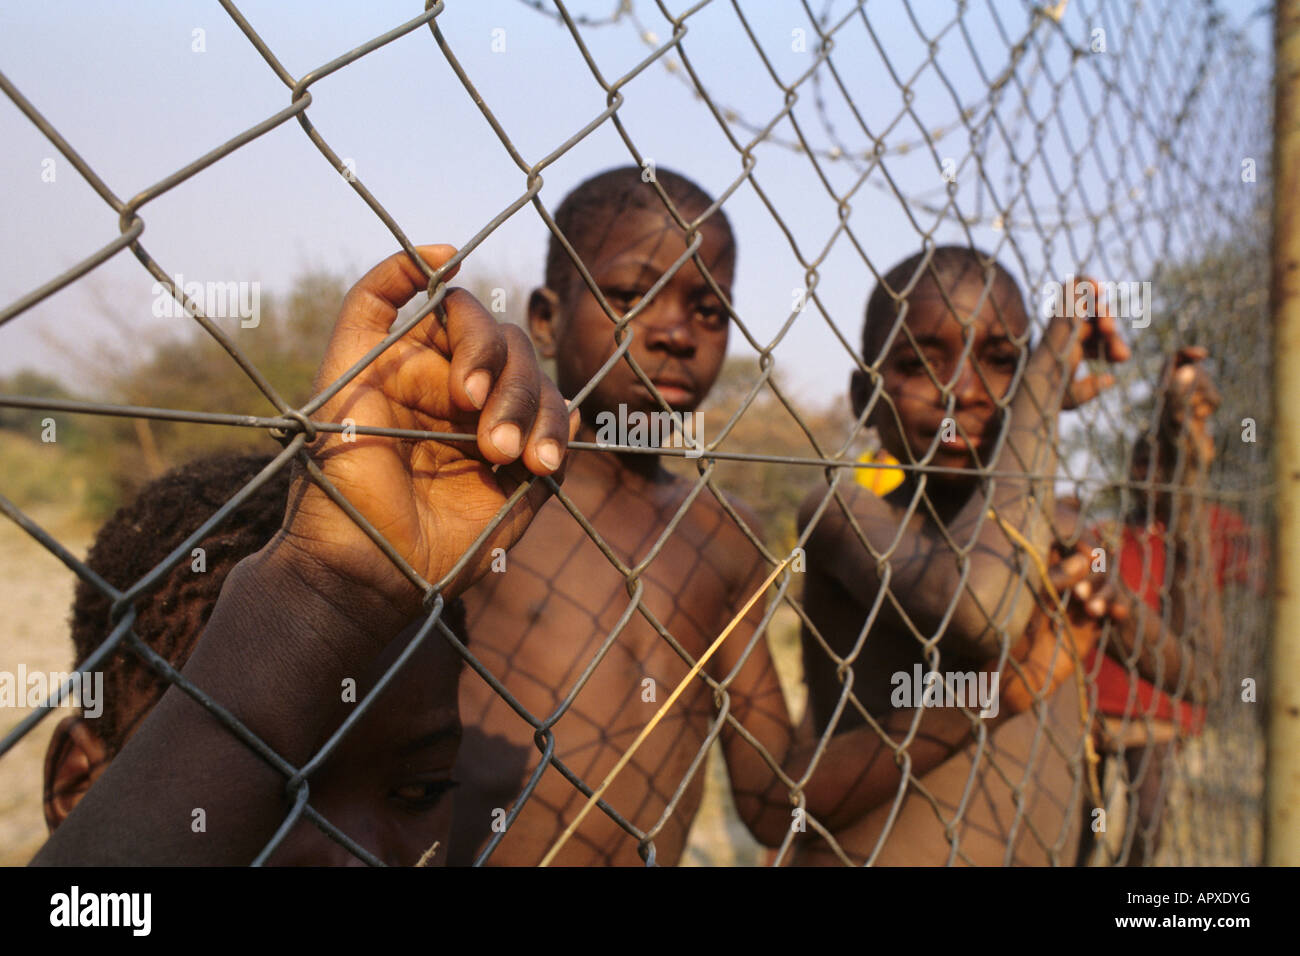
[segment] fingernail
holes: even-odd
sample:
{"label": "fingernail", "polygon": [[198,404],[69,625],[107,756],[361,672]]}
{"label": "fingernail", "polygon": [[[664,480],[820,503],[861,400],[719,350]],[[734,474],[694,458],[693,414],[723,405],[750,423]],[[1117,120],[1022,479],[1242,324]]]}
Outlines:
{"label": "fingernail", "polygon": [[561,463],[561,453],[559,445],[556,441],[548,439],[538,443],[537,454],[538,458],[545,467],[553,471],[559,468]]}
{"label": "fingernail", "polygon": [[475,408],[482,409],[486,401],[491,383],[491,376],[487,371],[479,369],[473,372],[468,376],[465,382],[465,389]]}
{"label": "fingernail", "polygon": [[504,423],[495,427],[490,433],[490,440],[500,453],[510,458],[517,458],[521,450],[522,436],[519,427],[511,423]]}
{"label": "fingernail", "polygon": [[1074,587],[1075,595],[1081,600],[1086,600],[1091,594],[1091,587],[1089,583],[1085,581],[1084,582],[1080,582]]}

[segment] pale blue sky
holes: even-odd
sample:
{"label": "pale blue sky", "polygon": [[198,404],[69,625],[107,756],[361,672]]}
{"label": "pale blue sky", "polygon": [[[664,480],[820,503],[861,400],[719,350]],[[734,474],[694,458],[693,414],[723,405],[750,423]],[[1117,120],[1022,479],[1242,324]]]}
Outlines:
{"label": "pale blue sky", "polygon": [[[215,1],[139,0],[129,4],[73,0],[58,4],[7,4],[0,11],[0,68],[70,141],[124,199],[288,104],[290,95]],[[524,190],[524,180],[451,71],[427,28],[422,28],[314,85],[310,120],[416,241],[462,243]],[[260,281],[265,292],[285,291],[294,273],[318,265],[353,277],[396,248],[391,236],[291,120],[143,208],[145,246],[167,271],[197,280]],[[438,21],[453,50],[526,159],[539,159],[602,111],[605,100],[565,29],[516,0],[450,0]],[[61,158],[52,184],[41,180],[42,161],[56,152],[7,99],[0,99],[0,179],[5,185],[5,226],[0,235],[0,301],[8,303],[116,237],[116,216]],[[93,352],[96,339],[114,337],[98,316],[97,300],[111,304],[143,351],[166,323],[150,316],[152,278],[126,253],[0,330],[0,374],[28,364],[71,374],[65,351]],[[642,153],[720,192],[741,171],[741,160],[701,102],[658,63],[629,84],[621,116]],[[238,7],[296,77],[418,14],[421,2],[378,0],[366,3],[245,0]],[[868,3],[874,40],[859,20],[843,29],[834,58],[864,120],[879,134],[900,116],[902,97],[875,44],[905,81],[925,59],[924,48],[901,0]],[[726,206],[740,241],[736,306],[757,337],[776,335],[804,278],[785,235],[748,184]],[[764,124],[780,109],[781,97],[728,4],[716,3],[692,19],[684,47],[718,101]],[[1099,97],[1095,71],[1079,69],[1045,133],[1043,156],[1030,167],[1030,190],[1043,222],[1057,219],[1052,181],[1085,185],[1066,194],[1072,209],[1116,201],[1121,222],[1125,197],[1106,196],[1093,158],[1073,175],[1062,140],[1088,135],[1076,95]],[[816,256],[837,224],[835,207],[806,157],[766,143],[757,149],[756,178],[803,250]],[[914,251],[936,217],[913,206],[913,225],[879,168],[853,199],[849,222],[870,261],[882,270]],[[963,106],[982,108],[987,88],[973,60],[991,77],[1005,69],[1011,54],[988,5],[972,2],[963,26],[940,37],[938,62]],[[1133,278],[1153,250],[1111,223],[1101,230],[1110,261],[1098,264],[1092,229],[1057,234],[1049,255],[1039,228],[1016,231],[1032,283],[1083,258],[1114,279]],[[810,309],[777,351],[778,365],[806,399],[825,401],[842,394],[852,361]],[[539,282],[549,232],[528,205],[487,240],[463,268],[468,278],[506,276],[523,288]],[[872,276],[845,235],[827,257],[819,292],[847,336],[856,337]],[[792,31],[809,25],[795,1],[742,4],[777,74],[791,80],[811,64],[811,54],[792,49]],[[582,178],[631,158],[608,122],[545,172],[543,199],[550,209]],[[627,21],[583,33],[606,77],[622,75],[649,51]],[[884,168],[905,193],[939,199],[945,186],[933,156],[921,148],[887,158]],[[951,127],[960,107],[932,67],[915,80],[913,108],[926,128]],[[1114,155],[1131,139],[1122,182],[1141,182],[1141,164],[1163,161],[1141,151],[1142,130],[1124,128],[1125,111],[1116,105],[1096,153]],[[1066,76],[1067,58],[1057,30],[1083,46],[1094,23],[1075,2],[1058,27],[1040,27],[1057,81]],[[1126,29],[1111,11],[1107,39],[1110,56],[1130,55],[1158,43],[1163,24],[1138,21]],[[1150,76],[1133,72],[1125,82],[1158,102],[1175,62],[1165,52]],[[1232,187],[1237,158],[1219,149],[1197,158],[1205,179]],[[1024,34],[1030,18],[1020,0],[997,0],[990,6],[1013,41]],[[923,30],[932,35],[953,17],[948,2],[913,0]],[[1053,99],[1031,54],[1016,72],[1040,107]],[[806,87],[796,114],[815,143],[828,146]],[[837,97],[831,115],[855,150],[868,142]],[[996,143],[983,152],[989,173],[1001,190],[1011,170]],[[1028,143],[1029,124],[1017,116],[1014,86],[997,114]],[[906,115],[883,137],[890,148],[917,139],[918,125]],[[971,148],[965,131],[939,141],[940,156],[961,159]],[[670,32],[652,2],[637,0],[638,15],[662,38]],[[963,210],[976,212],[973,169],[957,171]],[[993,249],[1007,236],[985,223],[971,233],[979,244]],[[614,0],[576,0],[573,12],[605,16]],[[1254,17],[1247,26],[1257,49],[1268,48],[1267,18]],[[857,175],[842,161],[826,167],[839,190]],[[935,234],[942,242],[963,238],[948,221]],[[493,29],[505,29],[505,52],[492,52]],[[206,30],[204,53],[191,50],[195,28]],[[1245,23],[1254,4],[1231,13],[1230,21]],[[1005,249],[1004,260],[1023,275],[1017,256]],[[748,350],[737,333],[732,351]],[[776,134],[792,138],[788,120]],[[1016,217],[1031,218],[1023,200]]]}

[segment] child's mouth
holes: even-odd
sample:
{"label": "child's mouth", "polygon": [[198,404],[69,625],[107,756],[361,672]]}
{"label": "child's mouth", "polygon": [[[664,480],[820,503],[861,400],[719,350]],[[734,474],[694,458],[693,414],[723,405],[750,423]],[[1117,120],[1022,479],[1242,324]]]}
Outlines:
{"label": "child's mouth", "polygon": [[940,440],[940,448],[947,451],[960,452],[967,452],[980,449],[983,443],[982,437],[978,435],[971,436],[967,438],[961,435],[953,435],[947,440]]}
{"label": "child's mouth", "polygon": [[652,380],[655,387],[665,402],[672,406],[688,404],[695,399],[695,392],[693,388],[685,383],[677,381],[664,381]]}
{"label": "child's mouth", "polygon": [[940,429],[929,433],[924,436],[925,444],[921,447],[931,447],[937,441],[937,454],[960,455],[967,456],[974,452],[980,451],[986,443],[985,437],[982,433],[973,431],[964,435],[960,430]]}

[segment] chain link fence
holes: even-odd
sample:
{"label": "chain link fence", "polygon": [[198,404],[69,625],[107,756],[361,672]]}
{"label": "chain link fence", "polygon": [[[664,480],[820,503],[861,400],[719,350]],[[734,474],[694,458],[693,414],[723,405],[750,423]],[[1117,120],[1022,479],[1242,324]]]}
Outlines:
{"label": "chain link fence", "polygon": [[[546,171],[596,132],[614,130],[625,149],[604,164],[640,166],[696,253],[708,218],[747,202],[775,227],[767,250],[799,277],[788,299],[745,309],[728,300],[732,361],[744,383],[708,406],[704,450],[655,448],[682,486],[679,505],[647,541],[629,551],[609,514],[589,513],[556,485],[552,517],[576,524],[624,586],[608,596],[612,627],[593,614],[592,640],[541,695],[470,627],[467,643],[442,621],[441,582],[424,582],[430,611],[416,640],[448,640],[469,666],[461,679],[498,697],[535,746],[497,820],[476,822],[475,863],[488,863],[517,829],[534,825],[526,809],[559,779],[570,797],[546,808],[557,825],[534,862],[549,862],[567,840],[631,848],[647,863],[911,862],[907,847],[926,833],[940,846],[938,862],[1248,864],[1262,861],[1264,671],[1271,515],[1267,216],[1270,208],[1268,65],[1252,35],[1262,21],[1210,2],[800,2],[760,13],[744,2],[502,3],[501,21],[577,51],[605,105],[579,127],[553,129],[546,149],[520,147],[460,51],[493,38],[459,35],[448,24],[455,0],[433,2],[406,21],[306,73],[294,74],[233,1],[219,4],[288,93],[287,105],[127,199],[77,150],[78,130],[58,128],[41,110],[42,91],[0,78],[2,92],[118,216],[118,235],[0,309],[1,328],[128,250],[263,396],[261,416],[2,393],[0,408],[34,410],[59,422],[87,415],[265,432],[281,444],[271,464],[130,587],[114,587],[33,520],[23,500],[0,496],[0,510],[112,606],[96,650],[77,665],[85,675],[116,666],[126,650],[197,700],[288,780],[286,820],[256,862],[265,862],[300,820],[309,821],[368,864],[381,860],[312,805],[309,780],[411,656],[404,653],[306,765],[291,765],[134,634],[138,606],[264,486],[296,461],[324,482],[304,448],[317,434],[345,429],[312,416],[367,364],[441,305],[447,274],[514,217],[537,216],[565,250],[611,322],[610,360],[573,398],[579,405],[616,363],[626,363],[668,411],[657,388],[629,351],[640,311],[609,302],[541,195]],[[936,456],[885,462],[871,410],[898,408],[880,369],[858,343],[866,297],[899,259],[946,244],[979,248],[1006,266],[1030,306],[1030,335],[1017,341],[1020,368],[1047,326],[1053,292],[1068,275],[1090,275],[1105,285],[1131,359],[1093,364],[1116,382],[1053,430],[1052,468],[1027,471],[1035,493],[1006,531],[1021,580],[1037,579],[1029,526],[1071,497],[1117,574],[1128,528],[1145,529],[1140,586],[1156,597],[1137,609],[1190,648],[1209,638],[1211,614],[1221,614],[1223,641],[1202,715],[1189,723],[1162,715],[1135,690],[1140,654],[1116,651],[1112,624],[1062,688],[1080,701],[1057,706],[1040,694],[1023,722],[1026,751],[1006,753],[967,708],[973,739],[961,760],[931,772],[912,768],[921,716],[895,736],[852,676],[874,634],[889,626],[909,633],[928,670],[962,669],[967,660],[941,643],[961,593],[935,622],[910,618],[889,582],[898,553],[855,530],[883,582],[856,641],[838,642],[803,579],[817,520],[853,510],[846,491],[890,470],[907,477],[901,524],[940,518],[924,477],[945,474]],[[174,282],[166,257],[145,235],[151,203],[272,131],[295,124],[425,274],[429,295],[359,366],[302,405],[289,400],[231,332]],[[436,271],[417,255],[401,208],[389,208],[311,119],[321,81],[411,34],[447,64],[471,100],[518,171],[498,212],[482,223],[456,223],[459,251]],[[720,633],[741,643],[725,675],[700,662],[717,635],[683,637],[655,576],[704,501],[760,556],[767,583],[747,594],[762,617],[753,635]],[[654,181],[654,162],[624,104],[652,79],[683,84],[700,108],[682,119],[725,147],[731,175],[694,219]],[[828,767],[837,731],[870,726],[904,770],[901,785],[846,834],[809,811],[806,790]],[[1203,346],[1221,399],[1213,416],[1214,462],[1205,481],[1190,484],[1184,457],[1160,458],[1169,356]],[[763,641],[771,649],[791,717],[814,744],[809,764],[795,772],[731,711],[729,689]],[[729,796],[721,737],[748,746],[789,797],[789,827],[770,851],[745,834]],[[791,344],[814,330],[827,344],[812,375],[860,373],[865,407],[815,417],[790,383]],[[617,678],[634,697],[648,676],[663,685],[641,705],[643,736],[611,735],[591,759],[582,699]],[[654,734],[674,739],[640,801],[607,786]],[[681,661],[675,678],[614,666],[637,627]],[[1108,659],[1130,676],[1128,708],[1106,714],[1101,683]],[[900,287],[888,287],[892,342],[911,336],[904,304],[929,260]],[[53,712],[53,704],[23,715],[0,742],[0,759]],[[773,475],[815,494],[802,527]],[[1038,597],[1065,654],[1062,595]],[[712,55],[725,36],[751,52],[721,72]],[[577,441],[586,455],[644,454],[645,447]],[[667,689],[680,689],[699,720],[674,722]],[[951,414],[956,382],[926,365]],[[965,575],[972,566],[971,542],[946,539]],[[1191,592],[1217,594],[1218,608],[1175,606]],[[634,36],[645,49],[637,59],[605,38]],[[1019,636],[1001,628],[997,660],[1006,662]],[[357,435],[444,438],[357,426]],[[364,529],[400,567],[406,564],[373,526]],[[1154,521],[1160,496],[1173,497],[1174,519]],[[692,156],[656,157],[690,176]],[[813,673],[820,673],[821,705],[806,700]],[[884,256],[875,221],[890,223]],[[772,438],[787,424],[795,443]],[[324,340],[300,343],[318,357]]]}

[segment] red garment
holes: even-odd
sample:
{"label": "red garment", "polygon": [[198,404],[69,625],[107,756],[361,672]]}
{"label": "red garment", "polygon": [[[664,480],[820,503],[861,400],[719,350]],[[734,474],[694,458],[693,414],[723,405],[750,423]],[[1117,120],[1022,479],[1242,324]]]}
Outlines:
{"label": "red garment", "polygon": [[[1216,562],[1216,572],[1220,590],[1226,581],[1249,585],[1252,567],[1252,558],[1260,568],[1267,566],[1266,555],[1267,541],[1247,524],[1243,517],[1233,509],[1219,506],[1207,506],[1210,519],[1211,544]],[[1255,592],[1261,596],[1266,596],[1268,584],[1261,573],[1255,583]]]}
{"label": "red garment", "polygon": [[[1176,720],[1187,733],[1198,733],[1205,722],[1205,706],[1175,700],[1107,654],[1103,656],[1098,669],[1097,657],[1102,651],[1098,646],[1086,662],[1090,674],[1095,671],[1099,713],[1107,715],[1141,720],[1147,713],[1158,720]],[[1165,581],[1166,566],[1165,529],[1161,523],[1145,529],[1124,525],[1118,570],[1124,583],[1156,613],[1161,611],[1161,589]],[[1226,580],[1248,584],[1252,531],[1239,514],[1225,507],[1208,506],[1212,553],[1215,563],[1216,585],[1221,591]]]}

